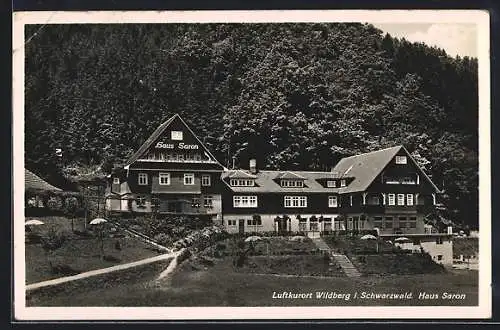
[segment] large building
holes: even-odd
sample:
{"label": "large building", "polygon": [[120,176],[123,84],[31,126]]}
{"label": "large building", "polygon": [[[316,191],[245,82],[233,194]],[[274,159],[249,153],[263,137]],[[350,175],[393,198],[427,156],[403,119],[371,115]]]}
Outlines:
{"label": "large building", "polygon": [[158,127],[142,145],[126,162],[124,167],[109,177],[106,195],[106,206],[109,211],[124,212],[149,213],[153,211],[165,214],[182,214],[207,215],[215,219],[222,219],[221,193],[222,189],[220,178],[223,171],[223,167],[197,137],[179,115],[175,115]]}
{"label": "large building", "polygon": [[208,215],[232,233],[259,232],[307,232],[310,236],[335,231],[373,230],[390,241],[405,236],[415,243],[433,241],[440,245],[451,237],[451,232],[440,233],[426,225],[425,218],[435,210],[440,191],[403,146],[398,146],[354,156],[344,158],[329,172],[259,170],[259,165],[252,159],[247,169],[225,169],[196,136],[179,115],[175,115],[161,125],[127,161],[124,168],[109,177],[107,192],[107,207],[109,211],[147,213],[154,211],[165,214]]}
{"label": "large building", "polygon": [[336,165],[331,172],[287,171],[259,171],[253,162],[248,170],[232,170],[224,171],[222,179],[230,191],[223,194],[223,209],[224,219],[229,231],[301,231],[376,230],[382,235],[424,233],[424,217],[432,212],[436,203],[436,196],[440,191],[422,170],[403,146],[390,148],[345,158]]}

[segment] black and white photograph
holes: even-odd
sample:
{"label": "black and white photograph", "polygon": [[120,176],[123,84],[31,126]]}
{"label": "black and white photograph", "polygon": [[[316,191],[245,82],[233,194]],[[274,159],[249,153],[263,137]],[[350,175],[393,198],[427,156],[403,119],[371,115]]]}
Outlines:
{"label": "black and white photograph", "polygon": [[14,243],[15,317],[26,320],[77,319],[199,319],[484,318],[491,316],[489,57],[489,14],[481,11],[326,11],[162,12],[17,12],[13,19]]}

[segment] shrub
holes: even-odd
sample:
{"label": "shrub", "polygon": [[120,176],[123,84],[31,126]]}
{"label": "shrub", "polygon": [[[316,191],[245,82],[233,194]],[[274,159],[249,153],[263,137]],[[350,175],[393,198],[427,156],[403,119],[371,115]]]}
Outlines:
{"label": "shrub", "polygon": [[132,225],[128,228],[135,231],[141,232],[143,231],[143,227],[137,224],[133,224],[135,225]]}
{"label": "shrub", "polygon": [[88,230],[74,230],[73,233],[78,236],[84,237],[85,238],[89,238],[94,237],[94,233],[91,231],[87,229]]}
{"label": "shrub", "polygon": [[80,273],[80,271],[74,269],[70,266],[66,264],[62,264],[52,265],[51,263],[51,273],[55,275],[59,275],[68,276],[75,275]]}
{"label": "shrub", "polygon": [[103,260],[106,261],[111,262],[118,263],[122,260],[114,256],[110,255],[105,255],[104,257],[103,255]]}
{"label": "shrub", "polygon": [[166,234],[164,233],[158,233],[160,234],[156,234],[153,239],[159,244],[162,245],[166,246],[171,244],[172,242],[172,238]]}
{"label": "shrub", "polygon": [[42,248],[48,252],[53,251],[59,249],[63,245],[66,240],[66,236],[62,233],[58,232],[53,229],[52,229],[48,231],[46,235],[41,237]]}

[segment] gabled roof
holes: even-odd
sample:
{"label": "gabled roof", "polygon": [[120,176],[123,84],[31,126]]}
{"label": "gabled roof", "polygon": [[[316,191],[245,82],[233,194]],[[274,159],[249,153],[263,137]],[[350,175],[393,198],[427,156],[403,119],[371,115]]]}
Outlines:
{"label": "gabled roof", "polygon": [[25,190],[28,191],[62,191],[62,189],[56,187],[50,184],[42,179],[41,178],[30,171],[26,169],[25,170]]}
{"label": "gabled roof", "polygon": [[227,177],[231,178],[232,179],[253,179],[257,178],[257,176],[246,171],[242,170],[229,170],[228,173]]}
{"label": "gabled roof", "polygon": [[[316,180],[324,179],[328,176],[329,172],[295,171],[293,172],[304,179],[304,187],[282,187],[278,182],[285,172],[281,171],[261,170],[256,173],[255,186],[247,187],[233,187],[228,184],[228,180],[223,179],[230,178],[230,176],[235,170],[222,172],[222,179],[234,193],[319,193],[323,192],[330,193],[334,193],[338,192],[338,188],[326,188]],[[247,172],[243,170],[239,170],[239,172]]]}
{"label": "gabled roof", "polygon": [[280,173],[277,177],[277,179],[289,179],[302,180],[306,179],[304,177],[294,172],[293,172],[288,171]]}
{"label": "gabled roof", "polygon": [[332,171],[336,173],[341,177],[354,177],[354,180],[347,186],[340,189],[340,193],[347,193],[365,191],[384,169],[395,156],[402,150],[404,150],[407,156],[417,168],[427,179],[435,189],[439,192],[439,190],[404,147],[402,145],[393,147],[366,153],[344,158],[336,165]]}
{"label": "gabled roof", "polygon": [[182,123],[198,142],[206,153],[213,159],[217,162],[217,164],[223,167],[218,161],[204,145],[197,136],[180,116],[179,114],[176,114],[161,124],[148,138],[130,158],[126,161],[125,166],[127,166],[133,163],[139,159],[151,146],[166,130],[173,121],[178,118]]}
{"label": "gabled roof", "polygon": [[170,124],[178,114],[176,114],[161,124],[149,137],[139,148],[125,163],[125,165],[129,165],[134,162],[157,140]]}

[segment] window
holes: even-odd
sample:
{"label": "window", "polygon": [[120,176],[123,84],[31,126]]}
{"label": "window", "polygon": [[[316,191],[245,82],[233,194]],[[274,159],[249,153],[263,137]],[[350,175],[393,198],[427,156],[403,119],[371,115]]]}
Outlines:
{"label": "window", "polygon": [[388,205],[395,205],[395,194],[388,194]]}
{"label": "window", "polygon": [[409,227],[412,228],[416,228],[416,219],[418,218],[414,217],[410,217],[409,220]]}
{"label": "window", "polygon": [[403,178],[402,179],[402,184],[411,185],[412,185],[416,184],[415,180],[413,178],[409,177],[405,177]]}
{"label": "window", "polygon": [[328,206],[331,207],[338,207],[338,203],[337,196],[329,196],[328,199]]}
{"label": "window", "polygon": [[442,261],[443,257],[443,255],[437,255],[437,259],[438,261]]}
{"label": "window", "polygon": [[348,218],[347,224],[347,228],[348,230],[352,230],[353,228],[353,220],[350,216],[350,218]]}
{"label": "window", "polygon": [[141,185],[147,185],[148,183],[148,175],[145,173],[139,173],[138,176],[138,184]]}
{"label": "window", "polygon": [[371,196],[370,198],[369,196],[368,203],[370,205],[379,205],[380,203],[380,198],[377,196]]}
{"label": "window", "polygon": [[257,207],[257,196],[233,196],[233,206],[236,208],[248,208]]}
{"label": "window", "polygon": [[230,181],[230,185],[233,186],[254,186],[254,182],[256,182],[252,179],[231,179]]}
{"label": "window", "polygon": [[404,194],[398,194],[397,197],[397,205],[402,206],[400,205],[404,205],[404,201],[405,197]]}
{"label": "window", "polygon": [[316,218],[311,218],[309,219],[310,223],[310,230],[313,231],[317,231],[318,229],[318,219]]}
{"label": "window", "polygon": [[248,219],[247,221],[247,225],[252,226],[260,226],[262,225],[262,221],[259,217],[258,219]]}
{"label": "window", "polygon": [[209,175],[202,175],[202,179],[201,180],[202,186],[210,186],[211,184],[211,176]]}
{"label": "window", "polygon": [[373,218],[373,226],[378,228],[382,228],[382,217],[378,216],[377,216]]}
{"label": "window", "polygon": [[385,183],[388,184],[398,184],[400,183],[398,179],[397,178],[387,177],[385,179]]}
{"label": "window", "polygon": [[384,226],[384,228],[391,229],[393,228],[393,217],[385,217]]}
{"label": "window", "polygon": [[113,180],[113,184],[120,184],[120,178],[116,177],[114,177]]}
{"label": "window", "polygon": [[170,185],[170,173],[159,173],[159,185]]}
{"label": "window", "polygon": [[141,196],[137,196],[136,201],[137,208],[138,207],[145,207],[146,203],[146,196],[140,195]]}
{"label": "window", "polygon": [[200,206],[199,202],[199,198],[197,197],[193,197],[192,200],[192,207],[197,208],[201,207]]}
{"label": "window", "polygon": [[407,222],[407,218],[405,217],[399,217],[399,228],[407,228],[408,224]]}
{"label": "window", "polygon": [[343,187],[347,186],[346,185],[346,180],[341,180],[340,182],[340,186]]}
{"label": "window", "polygon": [[407,157],[405,156],[396,156],[395,160],[396,164],[407,164]]}
{"label": "window", "polygon": [[281,180],[281,186],[284,187],[303,187],[304,185],[303,181],[301,180],[288,180],[283,179],[285,180]]}
{"label": "window", "polygon": [[300,218],[299,221],[299,231],[306,231],[307,229],[307,218]]}
{"label": "window", "polygon": [[184,185],[194,185],[194,174],[192,173],[185,173],[184,176]]}
{"label": "window", "polygon": [[436,240],[436,244],[440,245],[444,243],[443,242],[442,237],[437,237]]}
{"label": "window", "polygon": [[334,180],[328,180],[327,183],[327,187],[330,188],[335,188],[336,186],[336,181]]}
{"label": "window", "polygon": [[407,194],[406,197],[407,205],[409,206],[413,206],[414,204],[414,198],[413,194]]}
{"label": "window", "polygon": [[203,201],[204,207],[209,208],[213,207],[213,196],[209,195],[205,195],[207,196],[204,196]]}
{"label": "window", "polygon": [[294,208],[307,207],[307,197],[305,196],[285,196],[284,199],[284,206],[287,207]]}
{"label": "window", "polygon": [[171,131],[171,138],[172,140],[176,140],[178,141],[183,140],[183,132],[181,131]]}
{"label": "window", "polygon": [[237,225],[237,221],[235,220],[227,220],[228,222],[228,226],[235,226]]}

